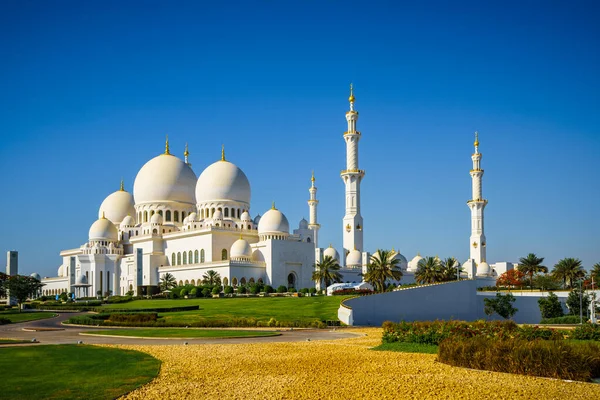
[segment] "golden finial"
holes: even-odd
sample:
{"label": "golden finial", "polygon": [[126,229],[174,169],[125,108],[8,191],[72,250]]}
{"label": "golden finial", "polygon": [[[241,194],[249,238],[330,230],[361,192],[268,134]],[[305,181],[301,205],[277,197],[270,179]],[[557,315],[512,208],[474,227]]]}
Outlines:
{"label": "golden finial", "polygon": [[221,159],[221,161],[226,161],[225,156],[224,143],[222,146]]}
{"label": "golden finial", "polygon": [[348,99],[350,103],[354,103],[355,99],[354,95],[353,94],[353,85],[351,82],[350,87],[350,95]]}
{"label": "golden finial", "polygon": [[166,155],[170,155],[169,147],[169,143],[168,134],[166,135],[165,152],[164,154]]}
{"label": "golden finial", "polygon": [[311,182],[315,182],[314,170],[312,171]]}
{"label": "golden finial", "polygon": [[189,156],[188,145],[188,144],[186,141],[184,155],[185,157]]}
{"label": "golden finial", "polygon": [[332,248],[332,244],[330,242],[329,247],[330,248]]}
{"label": "golden finial", "polygon": [[275,210],[276,210],[275,203],[275,201],[273,201],[272,204],[272,208],[270,209]]}
{"label": "golden finial", "polygon": [[474,146],[477,147],[479,146],[478,133],[478,131],[475,131],[475,139]]}
{"label": "golden finial", "polygon": [[120,186],[120,191],[124,191],[124,183],[123,179],[121,179]]}
{"label": "golden finial", "polygon": [[102,218],[100,219],[107,219],[105,217],[105,213],[106,212],[102,211]]}

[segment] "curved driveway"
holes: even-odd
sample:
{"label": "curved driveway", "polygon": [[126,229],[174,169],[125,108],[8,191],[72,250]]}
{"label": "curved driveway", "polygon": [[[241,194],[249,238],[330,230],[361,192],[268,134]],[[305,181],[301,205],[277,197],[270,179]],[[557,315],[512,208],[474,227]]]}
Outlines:
{"label": "curved driveway", "polygon": [[[259,337],[255,338],[207,339],[149,339],[79,335],[80,333],[95,330],[111,330],[115,328],[71,326],[60,325],[62,322],[70,318],[85,313],[64,313],[52,318],[27,322],[4,325],[0,326],[0,338],[7,338],[25,340],[29,341],[35,338],[41,344],[75,344],[79,341],[89,344],[128,344],[161,345],[169,344],[174,345],[180,345],[186,342],[190,344],[228,344],[305,341],[310,340],[329,340],[347,338],[357,335],[343,330],[307,329],[296,329],[292,330],[285,328],[280,330],[281,336]],[[62,330],[39,331],[24,331],[28,329],[60,329]],[[244,330],[249,330],[252,328],[238,328]],[[274,328],[278,330],[282,328]]]}

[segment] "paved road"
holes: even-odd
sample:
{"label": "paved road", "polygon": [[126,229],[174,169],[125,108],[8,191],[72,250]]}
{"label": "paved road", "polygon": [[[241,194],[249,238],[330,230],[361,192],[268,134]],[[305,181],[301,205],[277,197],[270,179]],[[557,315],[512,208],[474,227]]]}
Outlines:
{"label": "paved road", "polygon": [[[251,343],[280,342],[290,342],[311,340],[328,340],[346,338],[355,336],[355,334],[342,330],[308,329],[282,330],[280,336],[252,338],[226,339],[148,339],[92,336],[80,335],[80,333],[93,330],[111,330],[106,328],[92,327],[73,327],[61,325],[62,322],[70,318],[85,313],[64,313],[52,318],[0,326],[0,338],[6,338],[26,340],[30,341],[34,338],[42,344],[72,344],[82,341],[87,344],[132,344],[155,345],[181,345],[184,341],[190,344],[228,344]],[[46,331],[25,331],[25,329],[43,328],[58,328],[62,330]]]}

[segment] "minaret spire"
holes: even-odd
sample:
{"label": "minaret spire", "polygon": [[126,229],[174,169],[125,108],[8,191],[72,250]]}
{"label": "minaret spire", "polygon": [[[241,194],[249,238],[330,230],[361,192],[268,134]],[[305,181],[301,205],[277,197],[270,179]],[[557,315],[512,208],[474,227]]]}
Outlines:
{"label": "minaret spire", "polygon": [[309,223],[308,228],[313,231],[313,241],[316,247],[318,247],[318,234],[320,226],[317,221],[317,211],[318,201],[316,197],[317,189],[315,185],[315,181],[314,170],[311,177],[311,187],[309,188],[309,192],[310,196],[308,201],[309,209]]}
{"label": "minaret spire", "polygon": [[221,157],[221,161],[226,161],[225,156],[224,143],[222,146]]}
{"label": "minaret spire", "polygon": [[191,167],[191,164],[190,164],[188,159],[189,157],[188,143],[186,142],[185,146],[184,155],[184,159],[185,163]]}
{"label": "minaret spire", "polygon": [[345,265],[345,257],[348,252],[356,249],[363,252],[363,220],[360,211],[360,184],[365,174],[364,170],[359,169],[358,160],[358,143],[361,137],[361,133],[357,129],[358,112],[354,108],[355,99],[353,86],[351,83],[349,99],[350,109],[346,114],[346,118],[348,126],[346,131],[343,136],[346,143],[346,169],[340,173],[345,185],[345,215],[343,219],[343,246],[345,250],[343,253],[343,262]]}
{"label": "minaret spire", "polygon": [[123,178],[121,178],[120,185],[120,191],[124,191],[124,182]]}
{"label": "minaret spire", "polygon": [[474,260],[477,265],[486,260],[486,238],[484,232],[484,210],[487,204],[487,200],[483,199],[482,194],[482,179],[484,171],[481,167],[481,161],[482,155],[479,151],[479,145],[478,132],[475,132],[475,141],[474,143],[475,153],[471,156],[473,164],[470,174],[472,178],[472,199],[467,202],[471,212],[471,225],[470,248],[470,258]]}
{"label": "minaret spire", "polygon": [[168,133],[166,136],[165,148],[165,152],[164,154],[166,155],[170,155],[169,146],[169,142]]}

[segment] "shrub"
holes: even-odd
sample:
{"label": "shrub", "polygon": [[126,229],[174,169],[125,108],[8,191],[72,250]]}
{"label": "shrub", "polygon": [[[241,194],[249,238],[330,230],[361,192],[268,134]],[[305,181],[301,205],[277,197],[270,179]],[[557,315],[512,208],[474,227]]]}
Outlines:
{"label": "shrub", "polygon": [[[572,330],[569,335],[569,339],[584,340],[589,340],[600,341],[600,325],[596,324],[585,323],[585,324],[579,326]],[[600,376],[598,373],[597,377]]]}
{"label": "shrub", "polygon": [[265,286],[264,287],[264,292],[267,293],[274,293],[275,291],[275,290],[272,286],[268,285],[267,285]]}
{"label": "shrub", "polygon": [[261,287],[258,285],[251,285],[249,288],[250,293],[252,294],[256,294],[260,293]]}
{"label": "shrub", "polygon": [[553,329],[548,329],[540,328],[536,326],[521,326],[518,330],[514,337],[525,340],[534,340],[538,339],[547,340],[560,340],[564,339],[564,335],[558,331]]}
{"label": "shrub", "polygon": [[109,315],[108,321],[114,322],[135,323],[140,323],[153,322],[157,321],[158,317],[158,313],[115,313]]}
{"label": "shrub", "polygon": [[220,292],[220,287],[216,286],[212,289],[211,293],[214,295],[220,294],[221,290]]}
{"label": "shrub", "polygon": [[316,294],[317,291],[316,288],[309,288],[309,293],[314,294]]}
{"label": "shrub", "polygon": [[202,296],[205,297],[212,297],[212,291],[208,287],[204,287],[206,288],[202,289]]}
{"label": "shrub", "polygon": [[[568,309],[571,315],[580,315],[580,296],[581,292],[578,288],[574,288],[569,294],[566,303]],[[581,296],[581,300],[583,313],[584,317],[586,315],[586,311],[589,307],[590,301],[590,297],[585,292]]]}
{"label": "shrub", "polygon": [[0,318],[0,325],[10,324],[12,322],[8,319],[4,318]]}
{"label": "shrub", "polygon": [[583,381],[588,381],[592,378],[600,375],[600,346],[593,343],[572,343],[565,341],[555,341],[512,339],[487,338],[483,337],[466,338],[457,337],[440,342],[438,353],[438,361],[454,366],[526,375]]}
{"label": "shrub", "polygon": [[237,293],[240,294],[245,294],[246,292],[246,287],[244,286],[238,286],[237,289]]}
{"label": "shrub", "polygon": [[544,318],[541,320],[541,324],[579,324],[580,322],[580,318],[579,316],[567,315],[567,316],[552,318]]}
{"label": "shrub", "polygon": [[332,292],[332,295],[366,295],[374,293],[372,290],[366,289],[343,289]]}
{"label": "shrub", "polygon": [[287,292],[287,287],[283,285],[280,285],[277,289],[277,293],[283,293]]}
{"label": "shrub", "polygon": [[551,318],[562,317],[564,314],[562,306],[556,294],[550,293],[547,297],[538,299],[538,303],[542,317],[543,318]]}
{"label": "shrub", "polygon": [[497,293],[495,298],[484,298],[484,311],[486,315],[490,316],[496,313],[502,317],[506,319],[510,318],[519,310],[512,306],[512,304],[516,299],[513,295],[509,293],[505,295],[500,294],[502,293]]}
{"label": "shrub", "polygon": [[133,300],[131,296],[112,296],[107,299],[107,303],[112,304],[125,303]]}
{"label": "shrub", "polygon": [[192,290],[191,288],[189,295],[194,298],[197,297],[198,291],[198,290],[195,286]]}
{"label": "shrub", "polygon": [[288,291],[290,293],[295,293],[298,291],[294,288],[289,288]]}
{"label": "shrub", "polygon": [[227,294],[232,294],[234,290],[232,286],[225,286],[224,289],[224,293]]}
{"label": "shrub", "polygon": [[179,298],[179,294],[174,290],[169,293],[169,298],[172,299],[177,299]]}
{"label": "shrub", "polygon": [[182,289],[181,289],[180,293],[180,297],[184,298],[184,297],[188,295],[188,290],[184,288]]}

